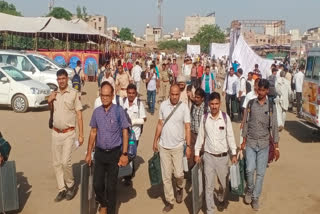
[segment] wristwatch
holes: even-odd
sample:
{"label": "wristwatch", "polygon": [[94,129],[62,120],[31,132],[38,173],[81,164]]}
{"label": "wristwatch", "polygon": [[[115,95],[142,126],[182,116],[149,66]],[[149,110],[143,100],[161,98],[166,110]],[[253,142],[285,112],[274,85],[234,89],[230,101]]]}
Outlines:
{"label": "wristwatch", "polygon": [[124,156],[128,156],[128,153],[127,152],[123,152],[122,155]]}

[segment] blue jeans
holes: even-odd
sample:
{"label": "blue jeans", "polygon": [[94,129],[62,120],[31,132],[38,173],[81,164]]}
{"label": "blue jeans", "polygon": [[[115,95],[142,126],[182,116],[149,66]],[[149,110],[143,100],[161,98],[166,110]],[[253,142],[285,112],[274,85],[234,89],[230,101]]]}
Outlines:
{"label": "blue jeans", "polygon": [[156,94],[156,90],[150,91],[148,89],[147,94],[147,101],[150,113],[154,113],[155,106]]}
{"label": "blue jeans", "polygon": [[[257,147],[253,148],[249,146],[246,146],[246,169],[247,179],[248,191],[254,194],[253,195],[252,197],[254,200],[258,200],[262,190],[263,181],[267,166],[268,162],[269,150],[269,146],[262,148]],[[254,174],[256,170],[256,178],[254,182]]]}

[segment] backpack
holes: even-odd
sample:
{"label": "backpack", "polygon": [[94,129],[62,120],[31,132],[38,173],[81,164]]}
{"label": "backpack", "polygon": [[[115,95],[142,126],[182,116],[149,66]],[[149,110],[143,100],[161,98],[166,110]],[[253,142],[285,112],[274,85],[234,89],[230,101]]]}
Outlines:
{"label": "backpack", "polygon": [[251,85],[249,81],[246,81],[246,93],[249,94],[247,93],[251,92],[252,88],[251,90]]}
{"label": "backpack", "polygon": [[[268,163],[270,163],[274,160],[275,154],[275,150],[273,138],[271,134],[272,125],[271,120],[272,115],[274,110],[273,108],[274,108],[271,100],[269,100],[268,103],[269,121],[269,126],[268,128],[270,133],[269,146],[269,152]],[[256,98],[249,101],[247,107],[247,115],[248,113],[246,120],[246,124],[249,120],[249,118],[251,111],[251,107],[253,103],[257,98]],[[271,102],[271,106],[270,104]]]}
{"label": "backpack", "polygon": [[275,97],[276,97],[277,93],[276,94],[275,84],[276,80],[276,76],[272,75],[268,78],[269,84],[269,91],[268,96]]}
{"label": "backpack", "polygon": [[80,73],[82,69],[80,69],[78,73],[77,73],[75,69],[74,68],[74,73],[75,73],[72,79],[72,87],[77,90],[80,91],[81,89],[81,80]]}
{"label": "backpack", "polygon": [[97,81],[98,81],[98,87],[100,87],[102,78],[103,78],[106,70],[102,70],[104,71],[100,71]]}

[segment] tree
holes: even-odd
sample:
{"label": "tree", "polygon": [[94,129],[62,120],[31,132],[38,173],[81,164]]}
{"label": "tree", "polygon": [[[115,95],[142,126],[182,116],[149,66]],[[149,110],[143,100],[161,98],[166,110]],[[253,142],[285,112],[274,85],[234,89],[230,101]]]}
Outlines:
{"label": "tree", "polygon": [[79,6],[78,5],[76,10],[77,14],[77,18],[81,19],[85,21],[88,21],[89,17],[88,19],[87,9],[86,7],[82,7],[82,8]]}
{"label": "tree", "polygon": [[168,50],[181,53],[186,51],[187,47],[187,41],[179,41],[181,42],[174,40],[170,40],[168,41],[160,41],[158,44],[159,51],[160,50]]}
{"label": "tree", "polygon": [[22,14],[16,10],[16,9],[15,5],[11,4],[9,4],[5,1],[0,1],[0,12],[3,13],[16,16],[22,16]]}
{"label": "tree", "polygon": [[130,28],[123,28],[120,30],[119,37],[122,41],[130,40],[128,41],[134,41],[133,33],[132,33]]}
{"label": "tree", "polygon": [[72,18],[72,13],[64,8],[60,7],[54,7],[51,12],[46,16],[51,17],[53,17],[59,19],[71,20]]}
{"label": "tree", "polygon": [[201,51],[207,53],[209,53],[209,49],[210,43],[214,43],[212,42],[219,43],[224,43],[225,41],[225,35],[219,27],[220,26],[214,25],[206,25],[202,27],[201,27],[199,32],[192,38],[191,43],[196,44],[200,44],[201,46]]}

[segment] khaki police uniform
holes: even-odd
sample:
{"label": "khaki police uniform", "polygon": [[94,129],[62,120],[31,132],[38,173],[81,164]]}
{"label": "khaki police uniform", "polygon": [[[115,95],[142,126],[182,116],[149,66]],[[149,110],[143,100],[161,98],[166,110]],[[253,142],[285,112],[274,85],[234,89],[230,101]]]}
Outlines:
{"label": "khaki police uniform", "polygon": [[115,84],[118,89],[117,95],[118,95],[123,98],[126,97],[127,97],[127,88],[130,83],[131,79],[129,74],[127,74],[129,73],[125,71],[124,70],[122,74],[119,73],[116,78],[116,82]]}
{"label": "khaki police uniform", "polygon": [[72,171],[71,155],[75,145],[76,135],[75,129],[76,125],[76,121],[77,113],[75,112],[82,110],[82,105],[80,99],[80,95],[77,90],[70,87],[69,86],[63,94],[59,88],[57,92],[56,98],[53,103],[54,107],[53,122],[52,141],[52,145],[53,165],[55,172],[59,191],[65,190],[65,183],[70,189],[74,184],[74,179]]}
{"label": "khaki police uniform", "polygon": [[161,86],[161,93],[163,100],[167,99],[169,96],[170,86],[169,75],[167,70],[165,69],[160,72]]}

